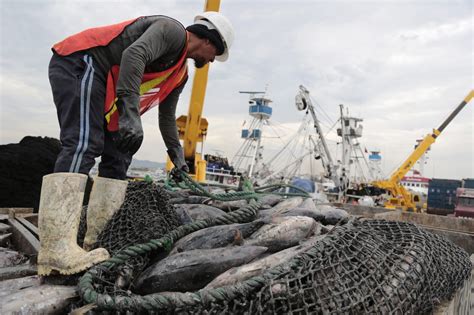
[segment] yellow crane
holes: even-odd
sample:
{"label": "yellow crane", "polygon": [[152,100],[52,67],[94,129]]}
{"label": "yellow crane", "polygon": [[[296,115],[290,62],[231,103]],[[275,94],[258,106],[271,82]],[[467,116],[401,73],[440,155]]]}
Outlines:
{"label": "yellow crane", "polygon": [[394,209],[399,208],[410,211],[417,211],[415,204],[418,196],[414,196],[401,185],[400,181],[415,164],[419,158],[423,155],[436,140],[441,133],[454,118],[474,96],[474,90],[471,90],[461,103],[457,107],[441,125],[430,134],[426,135],[424,139],[419,144],[411,154],[404,162],[391,176],[388,180],[375,181],[372,184],[377,187],[385,190],[390,193],[391,197],[385,204],[386,208]]}
{"label": "yellow crane", "polygon": [[[206,175],[206,162],[202,157],[200,153],[196,152],[197,143],[203,142],[207,132],[208,123],[206,119],[202,117],[204,101],[208,78],[209,64],[203,67],[195,70],[191,95],[188,111],[188,115],[182,115],[176,119],[180,139],[183,140],[184,157],[190,167],[190,175],[196,180],[204,183]],[[206,0],[204,8],[204,11],[214,11],[218,12],[220,7],[220,0]],[[169,171],[173,167],[171,162],[168,157],[166,168]]]}

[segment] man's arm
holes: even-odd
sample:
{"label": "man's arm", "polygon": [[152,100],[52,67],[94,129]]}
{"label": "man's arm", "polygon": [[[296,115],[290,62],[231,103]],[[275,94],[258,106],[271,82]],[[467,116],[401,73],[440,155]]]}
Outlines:
{"label": "man's arm", "polygon": [[176,109],[178,100],[181,93],[186,83],[187,78],[182,84],[174,89],[162,103],[158,106],[159,110],[158,118],[160,131],[162,135],[162,137],[167,149],[170,150],[176,148],[181,147],[179,140],[178,130],[176,123]]}
{"label": "man's arm", "polygon": [[186,163],[182,146],[179,141],[179,137],[176,122],[176,117],[175,115],[177,103],[180,94],[187,80],[172,91],[163,103],[159,107],[159,127],[166,146],[169,157],[176,169],[189,172],[189,168]]}

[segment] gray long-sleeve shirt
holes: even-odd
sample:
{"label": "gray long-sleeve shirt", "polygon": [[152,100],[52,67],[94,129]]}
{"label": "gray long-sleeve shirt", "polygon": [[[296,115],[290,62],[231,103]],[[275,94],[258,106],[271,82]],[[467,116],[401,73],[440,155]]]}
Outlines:
{"label": "gray long-sleeve shirt", "polygon": [[[138,106],[139,102],[139,91],[143,74],[149,72],[160,72],[170,67],[176,63],[183,52],[186,42],[186,31],[183,25],[170,17],[162,16],[149,16],[140,18],[125,28],[123,32],[106,46],[92,48],[88,50],[93,57],[96,65],[106,74],[113,65],[120,65],[120,71],[116,91],[118,97],[124,98]],[[180,147],[175,115],[177,103],[181,92],[186,82],[175,88],[159,106],[159,127],[165,144],[168,149]]]}

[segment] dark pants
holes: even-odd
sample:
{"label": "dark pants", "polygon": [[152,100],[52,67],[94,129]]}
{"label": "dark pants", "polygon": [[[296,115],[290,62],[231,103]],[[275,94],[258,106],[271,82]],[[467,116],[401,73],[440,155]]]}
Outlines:
{"label": "dark pants", "polygon": [[69,172],[87,174],[95,163],[95,158],[101,156],[101,161],[99,165],[99,176],[118,179],[125,179],[127,170],[133,156],[118,152],[113,141],[113,134],[107,130],[104,115],[104,105],[106,89],[106,73],[95,66],[92,57],[81,51],[65,57],[54,54],[49,64],[49,78],[56,107],[60,128],[61,151],[56,161],[54,172]]}

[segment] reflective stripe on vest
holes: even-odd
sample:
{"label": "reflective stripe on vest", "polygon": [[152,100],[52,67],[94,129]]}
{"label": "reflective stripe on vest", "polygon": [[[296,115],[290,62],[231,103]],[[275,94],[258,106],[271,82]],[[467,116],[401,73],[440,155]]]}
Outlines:
{"label": "reflective stripe on vest", "polygon": [[[184,51],[179,60],[174,66],[161,72],[153,73],[145,73],[142,79],[142,83],[140,87],[140,115],[152,108],[158,105],[160,101],[164,101],[169,94],[177,87],[182,84],[187,77],[187,71],[186,56],[187,50],[185,46]],[[108,74],[107,82],[106,95],[104,107],[105,118],[107,123],[107,129],[110,131],[118,131],[118,121],[119,117],[116,103],[117,99],[116,94],[116,87],[119,71],[119,66],[115,65],[111,69]]]}
{"label": "reflective stripe on vest", "polygon": [[88,29],[74,35],[70,36],[53,46],[53,50],[58,54],[62,56],[66,56],[78,51],[86,50],[90,48],[101,46],[106,46],[124,31],[125,27],[136,21],[141,17],[111,25],[93,28]]}

